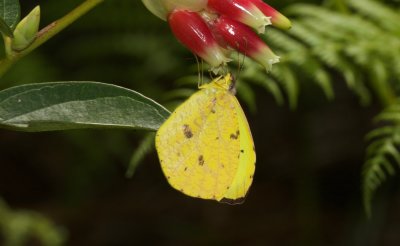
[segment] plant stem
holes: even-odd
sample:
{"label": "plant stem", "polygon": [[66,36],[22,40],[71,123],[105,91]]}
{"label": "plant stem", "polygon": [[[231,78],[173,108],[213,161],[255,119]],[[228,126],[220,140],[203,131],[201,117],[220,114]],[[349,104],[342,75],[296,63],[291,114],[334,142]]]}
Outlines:
{"label": "plant stem", "polygon": [[20,59],[28,54],[54,36],[67,27],[79,18],[95,7],[99,4],[105,0],[87,0],[63,17],[51,23],[39,31],[36,38],[29,47],[21,51],[13,51],[5,58],[0,61],[0,77],[2,77],[8,70],[15,63]]}

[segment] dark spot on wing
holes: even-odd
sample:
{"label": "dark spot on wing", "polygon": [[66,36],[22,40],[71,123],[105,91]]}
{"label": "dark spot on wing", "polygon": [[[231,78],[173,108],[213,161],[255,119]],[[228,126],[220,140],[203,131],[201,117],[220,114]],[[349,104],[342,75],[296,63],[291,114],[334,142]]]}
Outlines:
{"label": "dark spot on wing", "polygon": [[241,153],[245,153],[244,152],[243,148],[242,150],[240,150]]}
{"label": "dark spot on wing", "polygon": [[255,146],[253,144],[253,151],[255,151]]}
{"label": "dark spot on wing", "polygon": [[231,187],[229,186],[228,185],[226,189],[229,189]]}
{"label": "dark spot on wing", "polygon": [[253,179],[253,175],[250,175],[250,179]]}
{"label": "dark spot on wing", "polygon": [[211,111],[211,113],[215,114],[216,112],[214,108],[212,108]]}
{"label": "dark spot on wing", "polygon": [[167,179],[170,179],[170,176],[167,176]]}
{"label": "dark spot on wing", "polygon": [[205,161],[204,160],[204,156],[202,155],[201,154],[198,158],[198,162],[200,166],[203,166]]}
{"label": "dark spot on wing", "polygon": [[216,140],[219,140],[219,137],[216,137]]}
{"label": "dark spot on wing", "polygon": [[188,167],[186,167],[185,166],[184,171],[187,171]]}
{"label": "dark spot on wing", "polygon": [[240,133],[238,129],[236,132],[237,133],[233,133],[230,135],[230,139],[235,139],[235,140],[239,138]]}
{"label": "dark spot on wing", "polygon": [[183,124],[183,131],[186,138],[192,138],[193,136],[193,134],[189,126],[190,125],[185,124],[184,126]]}

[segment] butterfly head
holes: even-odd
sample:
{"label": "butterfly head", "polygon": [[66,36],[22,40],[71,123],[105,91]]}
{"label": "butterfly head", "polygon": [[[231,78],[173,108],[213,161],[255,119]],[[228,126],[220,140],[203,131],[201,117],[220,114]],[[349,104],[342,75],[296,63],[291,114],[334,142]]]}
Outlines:
{"label": "butterfly head", "polygon": [[228,91],[232,94],[235,95],[236,93],[235,80],[233,76],[229,73],[222,77],[223,76],[216,78],[208,84],[203,85],[202,88],[212,88],[223,89]]}

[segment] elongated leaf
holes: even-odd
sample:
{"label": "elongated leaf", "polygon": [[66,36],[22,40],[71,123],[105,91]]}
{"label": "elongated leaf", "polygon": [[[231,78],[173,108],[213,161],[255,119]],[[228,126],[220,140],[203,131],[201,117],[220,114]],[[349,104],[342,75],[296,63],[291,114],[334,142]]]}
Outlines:
{"label": "elongated leaf", "polygon": [[20,19],[20,5],[18,0],[0,0],[0,16],[11,30],[13,31]]}
{"label": "elongated leaf", "polygon": [[123,128],[157,130],[162,123],[167,119],[170,114],[168,110],[154,101],[136,92],[118,86],[94,82],[58,82],[54,83],[48,83],[32,84],[14,87],[0,92],[0,127],[14,130],[27,131],[31,132],[88,128]]}

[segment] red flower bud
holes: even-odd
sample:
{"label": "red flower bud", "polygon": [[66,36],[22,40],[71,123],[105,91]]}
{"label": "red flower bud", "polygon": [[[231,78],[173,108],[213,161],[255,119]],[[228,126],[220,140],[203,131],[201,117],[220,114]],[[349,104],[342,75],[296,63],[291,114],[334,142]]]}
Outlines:
{"label": "red flower bud", "polygon": [[261,0],[249,0],[253,3],[254,3],[263,14],[267,16],[270,16],[271,18],[272,25],[282,29],[290,29],[291,27],[291,23],[289,19],[273,8],[272,7]]}
{"label": "red flower bud", "polygon": [[225,16],[221,16],[214,22],[212,26],[214,33],[222,37],[226,43],[233,48],[246,55],[252,58],[264,66],[267,70],[271,70],[272,64],[279,62],[279,57],[274,54],[273,52],[264,42],[252,29],[245,25],[239,22],[232,20]]}
{"label": "red flower bud", "polygon": [[266,16],[259,10],[255,4],[248,0],[208,0],[208,7],[212,10],[235,20],[243,23],[255,29],[260,33],[264,33],[265,29],[265,26],[271,24],[270,17]]}
{"label": "red flower bud", "polygon": [[229,61],[229,59],[225,57],[222,50],[214,38],[209,28],[205,22],[198,13],[184,10],[175,10],[169,15],[168,20],[170,26],[172,31],[179,41],[194,53],[202,58],[213,67],[217,67]]}

